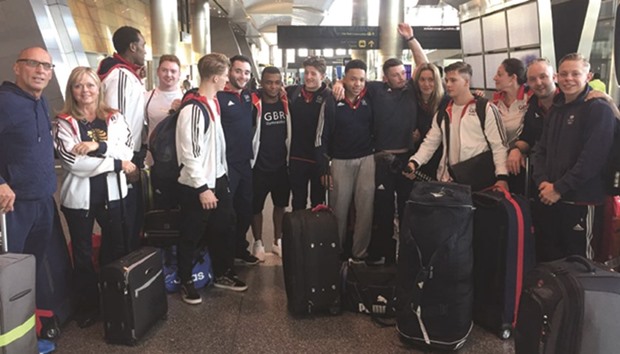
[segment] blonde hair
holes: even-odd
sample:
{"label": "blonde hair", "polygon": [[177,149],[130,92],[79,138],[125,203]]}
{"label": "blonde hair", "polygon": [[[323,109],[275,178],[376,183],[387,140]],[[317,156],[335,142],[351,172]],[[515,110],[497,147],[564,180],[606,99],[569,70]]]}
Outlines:
{"label": "blonde hair", "polygon": [[431,110],[429,113],[435,113],[438,109],[440,103],[444,95],[444,90],[440,74],[438,68],[434,64],[430,63],[423,63],[415,68],[414,81],[416,85],[417,96],[421,99],[421,91],[419,87],[418,82],[420,78],[423,71],[430,71],[433,73],[434,83],[434,88],[429,99],[428,103]]}
{"label": "blonde hair", "polygon": [[198,65],[198,70],[202,81],[217,75],[222,75],[230,66],[230,62],[228,58],[224,54],[218,53],[211,53],[204,56],[199,60]]}
{"label": "blonde hair", "polygon": [[109,115],[117,112],[117,111],[108,106],[104,101],[103,89],[99,78],[95,71],[88,67],[77,67],[72,70],[67,83],[65,94],[65,102],[60,114],[67,114],[77,119],[81,119],[85,118],[85,114],[78,106],[75,97],[74,98],[72,87],[85,75],[93,79],[99,90],[97,101],[96,115],[98,119],[106,120]]}

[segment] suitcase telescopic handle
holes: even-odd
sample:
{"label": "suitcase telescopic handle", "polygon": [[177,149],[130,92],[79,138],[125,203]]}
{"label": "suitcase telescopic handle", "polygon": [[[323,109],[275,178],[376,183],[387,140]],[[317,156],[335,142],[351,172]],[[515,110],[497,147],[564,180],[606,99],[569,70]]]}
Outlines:
{"label": "suitcase telescopic handle", "polygon": [[589,273],[593,273],[597,270],[596,269],[587,259],[581,256],[577,255],[573,255],[569,256],[565,259],[567,262],[578,263],[582,265],[586,268]]}
{"label": "suitcase telescopic handle", "polygon": [[7,253],[8,251],[8,242],[7,231],[6,214],[2,212],[1,214],[0,212],[0,227],[1,241],[0,239],[1,245],[0,243],[2,253]]}

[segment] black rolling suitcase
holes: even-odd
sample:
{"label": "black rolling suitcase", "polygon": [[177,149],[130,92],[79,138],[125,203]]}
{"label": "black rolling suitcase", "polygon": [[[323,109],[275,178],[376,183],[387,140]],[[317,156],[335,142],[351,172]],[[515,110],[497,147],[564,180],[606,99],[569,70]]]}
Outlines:
{"label": "black rolling suitcase", "polygon": [[156,322],[166,316],[168,308],[162,268],[162,257],[161,250],[151,247],[143,247],[103,267],[100,273],[100,289],[105,336],[107,343],[134,345]]}
{"label": "black rolling suitcase", "polygon": [[[108,343],[134,345],[140,340],[157,321],[166,317],[168,308],[162,265],[162,255],[161,250],[153,247],[142,247],[113,262],[102,267],[100,272],[99,287],[105,339]],[[124,235],[126,250],[130,249],[128,236]],[[125,219],[123,202],[120,202],[123,224]],[[119,190],[121,190],[120,174],[118,180]]]}
{"label": "black rolling suitcase", "polygon": [[282,239],[283,267],[288,309],[293,315],[303,315],[323,311],[328,311],[335,315],[340,312],[341,287],[340,274],[341,263],[340,256],[341,251],[335,215],[323,205],[311,210],[302,210],[285,213],[283,220],[283,235]]}
{"label": "black rolling suitcase", "polygon": [[474,219],[474,322],[496,333],[503,339],[509,339],[516,323],[524,275],[535,266],[535,241],[533,233],[529,203],[524,197],[497,190],[488,190],[472,193],[475,208]]}
{"label": "black rolling suitcase", "polygon": [[396,308],[397,330],[405,342],[441,350],[456,350],[463,346],[472,328],[473,284],[472,274],[473,260],[472,242],[473,232],[473,209],[470,186],[451,183],[431,182],[419,182],[414,185],[410,198],[406,205],[400,232],[400,241],[397,271],[397,295]]}
{"label": "black rolling suitcase", "polygon": [[0,256],[0,354],[29,354],[38,353],[37,339],[35,328],[35,259],[33,255],[9,253],[4,253],[8,249],[5,214],[0,212],[1,251]]}
{"label": "black rolling suitcase", "polygon": [[521,300],[515,334],[515,348],[517,354],[597,354],[618,353],[620,349],[620,275],[609,268],[580,256],[571,256],[562,260],[540,264],[526,275]]}

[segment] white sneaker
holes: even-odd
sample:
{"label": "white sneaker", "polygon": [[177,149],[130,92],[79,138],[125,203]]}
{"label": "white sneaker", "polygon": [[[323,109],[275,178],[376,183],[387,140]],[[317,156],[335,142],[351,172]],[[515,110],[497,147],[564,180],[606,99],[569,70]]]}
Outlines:
{"label": "white sneaker", "polygon": [[281,239],[278,239],[276,244],[273,244],[272,247],[272,253],[280,257],[282,257],[282,250],[281,243]]}
{"label": "white sneaker", "polygon": [[262,240],[257,240],[254,242],[253,249],[253,254],[260,262],[264,262],[265,260],[265,249]]}

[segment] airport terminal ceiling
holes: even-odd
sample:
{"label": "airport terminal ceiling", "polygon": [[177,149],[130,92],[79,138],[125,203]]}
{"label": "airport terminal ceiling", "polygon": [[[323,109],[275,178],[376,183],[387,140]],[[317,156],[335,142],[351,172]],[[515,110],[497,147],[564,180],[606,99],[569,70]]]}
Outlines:
{"label": "airport terminal ceiling", "polygon": [[322,22],[325,15],[335,0],[247,0],[243,1],[239,0],[210,0],[212,15],[220,14],[225,16],[234,24],[239,26],[249,40],[256,39],[261,36],[269,45],[276,44],[276,33],[278,25],[318,25]]}

